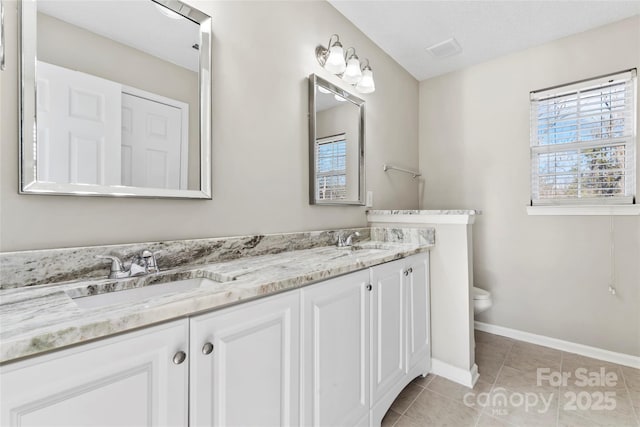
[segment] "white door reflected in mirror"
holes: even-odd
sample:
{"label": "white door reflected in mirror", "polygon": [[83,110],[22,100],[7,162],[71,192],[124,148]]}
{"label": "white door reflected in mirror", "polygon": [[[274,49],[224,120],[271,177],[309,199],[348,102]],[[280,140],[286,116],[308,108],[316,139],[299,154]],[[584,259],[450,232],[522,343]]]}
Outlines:
{"label": "white door reflected in mirror", "polygon": [[20,193],[202,198],[211,198],[210,143],[210,114],[211,18],[198,10],[177,0],[147,0],[118,2],[103,0],[39,0],[19,3],[22,18],[21,43],[24,66],[21,70],[21,116],[22,124]]}

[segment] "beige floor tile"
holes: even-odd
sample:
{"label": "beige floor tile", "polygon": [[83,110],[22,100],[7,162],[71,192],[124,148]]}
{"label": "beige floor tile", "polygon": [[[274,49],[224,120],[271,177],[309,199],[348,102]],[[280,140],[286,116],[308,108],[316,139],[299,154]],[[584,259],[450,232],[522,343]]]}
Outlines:
{"label": "beige floor tile", "polygon": [[544,347],[524,343],[515,343],[504,362],[505,366],[524,371],[531,371],[535,372],[540,368],[547,368],[553,371],[560,371],[561,363],[562,352]]}
{"label": "beige floor tile", "polygon": [[552,386],[550,381],[541,376],[540,377],[536,371],[522,371],[507,366],[503,366],[494,385],[497,387],[504,387],[514,391],[535,389],[539,388],[542,391],[549,391],[553,392],[558,390],[558,386]]}
{"label": "beige floor tile", "polygon": [[605,372],[614,372],[622,380],[622,366],[613,363],[587,357],[571,353],[563,353],[562,370],[575,374],[575,371],[580,368],[585,368],[589,371],[599,371],[600,368],[605,368]]}
{"label": "beige floor tile", "polygon": [[478,366],[478,371],[481,379],[486,382],[493,383],[496,379],[501,368],[504,363],[502,359],[483,356],[477,357],[475,361]]}
{"label": "beige floor tile", "polygon": [[432,381],[435,376],[432,374],[427,374],[427,376],[425,377],[419,376],[415,378],[412,382],[412,383],[424,388],[428,385],[430,381]]}
{"label": "beige floor tile", "polygon": [[496,347],[500,347],[508,349],[513,345],[514,341],[512,339],[505,337],[476,330],[475,331],[475,339],[476,345],[479,343],[485,343],[494,345]]}
{"label": "beige floor tile", "polygon": [[562,351],[548,347],[530,343],[519,341],[515,341],[512,350],[516,352],[525,353],[534,353],[542,357],[548,357],[552,358],[561,357]]}
{"label": "beige floor tile", "polygon": [[506,421],[495,418],[487,414],[483,413],[480,417],[476,427],[509,427],[513,425],[506,422]]}
{"label": "beige floor tile", "polygon": [[[409,417],[419,423],[414,425],[427,426],[450,426],[463,427],[467,426],[471,427],[475,425],[479,417],[480,412],[465,405],[444,397],[427,389],[425,389],[418,397],[405,413],[403,417]],[[396,426],[413,425],[411,424],[402,424],[402,418]]]}
{"label": "beige floor tile", "polygon": [[424,389],[424,388],[417,385],[413,383],[409,383],[401,392],[392,404],[391,409],[396,412],[400,414],[404,414],[405,412],[413,402]]}
{"label": "beige floor tile", "polygon": [[381,427],[392,427],[398,421],[401,416],[400,414],[391,409],[385,414],[385,415],[382,420],[381,425]]}
{"label": "beige floor tile", "polygon": [[394,426],[395,427],[422,427],[426,425],[420,421],[406,416],[401,416]]}
{"label": "beige floor tile", "polygon": [[575,413],[575,411],[560,411],[558,417],[558,427],[600,427],[601,425],[592,420],[586,419]]}
{"label": "beige floor tile", "polygon": [[[560,398],[559,403],[561,412],[572,412],[579,416],[603,425],[620,426],[637,426],[638,422],[631,402],[631,398],[629,394],[625,389],[605,388],[566,387],[560,389]],[[604,393],[610,393],[611,395],[607,397]],[[609,404],[610,400],[615,404]]]}
{"label": "beige floor tile", "polygon": [[492,385],[491,383],[480,380],[479,379],[473,389],[464,386],[441,377],[435,377],[428,386],[427,389],[466,405],[477,409],[481,409],[478,404],[478,396],[483,393],[490,393]]}
{"label": "beige floor tile", "polygon": [[640,418],[640,390],[629,389],[628,392],[637,417]]}
{"label": "beige floor tile", "polygon": [[476,357],[481,356],[479,357],[485,356],[493,358],[500,358],[504,359],[507,355],[510,350],[511,346],[497,346],[493,344],[489,343],[481,342],[477,342],[475,347],[475,351]]}
{"label": "beige floor tile", "polygon": [[633,390],[640,391],[640,369],[635,369],[630,367],[622,366],[621,369],[626,385],[629,390]]}
{"label": "beige floor tile", "polygon": [[526,390],[513,391],[500,387],[493,387],[491,394],[491,401],[484,409],[483,413],[490,415],[502,421],[519,426],[555,426],[557,421],[558,393],[554,392],[540,391],[539,388],[533,388]]}

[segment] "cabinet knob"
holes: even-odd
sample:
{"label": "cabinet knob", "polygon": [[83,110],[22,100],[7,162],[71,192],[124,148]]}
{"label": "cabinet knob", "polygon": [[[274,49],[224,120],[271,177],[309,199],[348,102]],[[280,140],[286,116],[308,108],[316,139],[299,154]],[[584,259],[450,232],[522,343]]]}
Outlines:
{"label": "cabinet knob", "polygon": [[202,352],[205,356],[213,352],[214,346],[212,343],[208,342],[204,344],[202,348]]}
{"label": "cabinet knob", "polygon": [[186,359],[186,353],[182,351],[179,351],[174,355],[173,359],[173,363],[177,365],[182,364]]}
{"label": "cabinet knob", "polygon": [[409,270],[405,270],[404,272],[404,276],[408,276],[409,274]]}
{"label": "cabinet knob", "polygon": [[367,284],[366,287],[366,288],[368,291],[372,291],[372,287],[373,288],[371,284]]}
{"label": "cabinet knob", "polygon": [[413,271],[412,267],[411,269],[410,267],[408,270],[409,273],[412,273]]}

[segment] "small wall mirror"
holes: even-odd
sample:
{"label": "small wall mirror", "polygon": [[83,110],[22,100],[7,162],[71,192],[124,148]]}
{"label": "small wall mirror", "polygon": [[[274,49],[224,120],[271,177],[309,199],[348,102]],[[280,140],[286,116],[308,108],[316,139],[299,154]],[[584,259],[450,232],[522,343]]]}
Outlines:
{"label": "small wall mirror", "polygon": [[309,78],[309,176],[310,204],[321,205],[364,205],[365,178],[364,174],[365,118],[365,101],[313,74]]}
{"label": "small wall mirror", "polygon": [[191,198],[211,198],[211,97],[210,93],[211,17],[177,0],[114,1],[110,0],[25,0],[21,3],[21,164],[20,193],[113,196]]}

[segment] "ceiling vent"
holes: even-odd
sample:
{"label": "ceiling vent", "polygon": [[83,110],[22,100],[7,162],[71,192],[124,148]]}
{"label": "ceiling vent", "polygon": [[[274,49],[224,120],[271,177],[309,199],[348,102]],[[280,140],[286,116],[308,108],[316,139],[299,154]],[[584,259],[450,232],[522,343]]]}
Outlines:
{"label": "ceiling vent", "polygon": [[444,41],[433,45],[427,48],[427,51],[434,57],[438,58],[442,58],[452,56],[462,52],[462,49],[458,42],[453,38]]}

